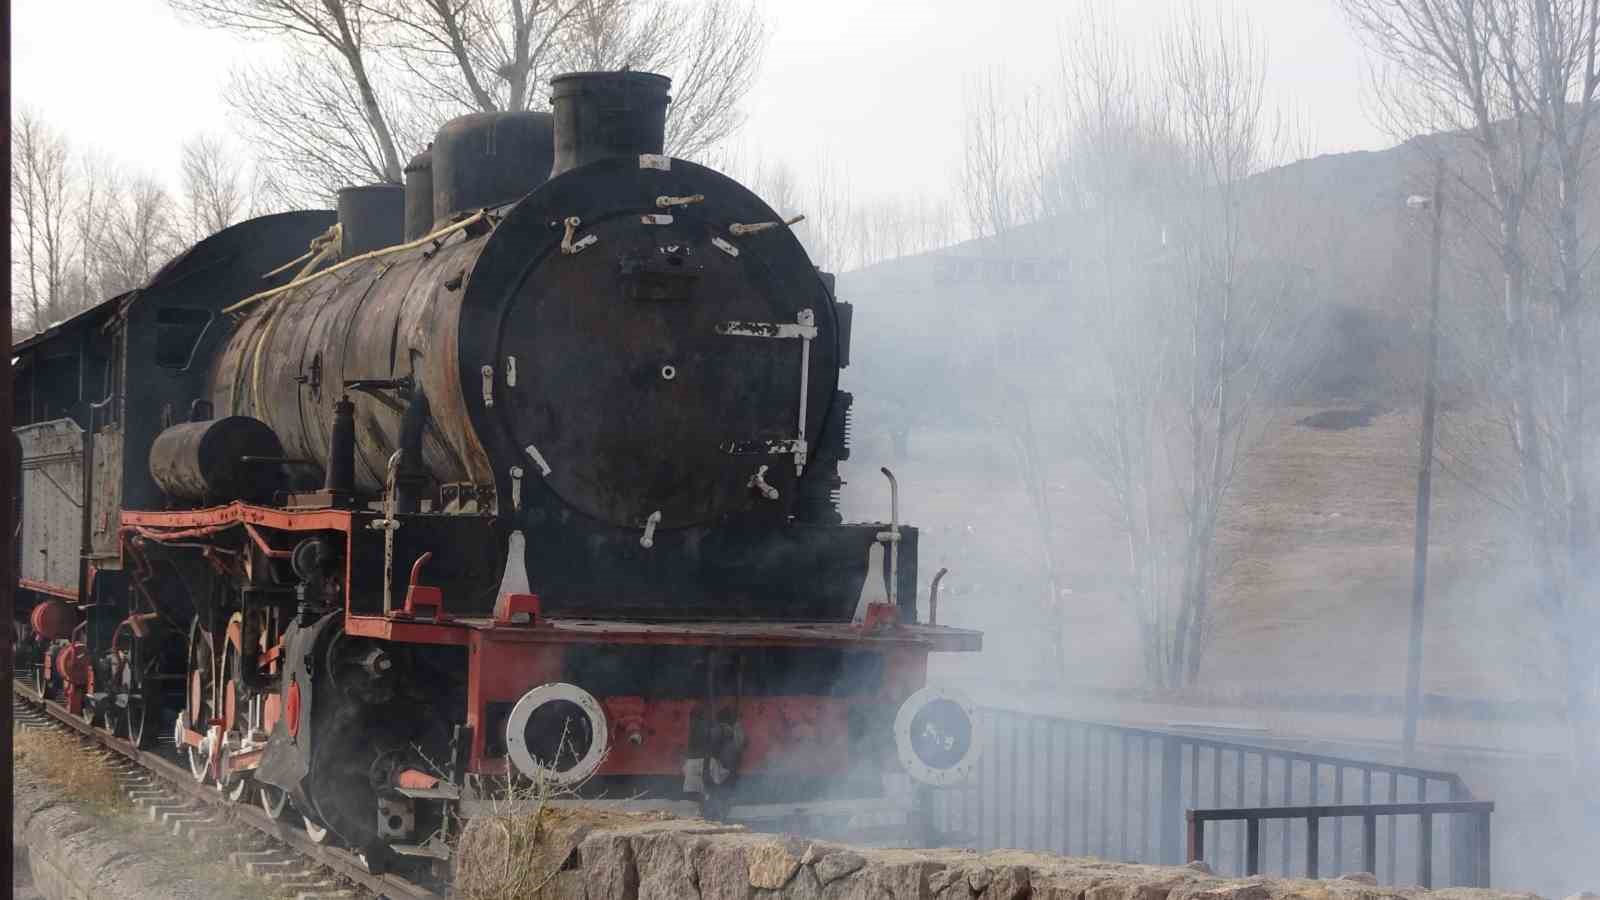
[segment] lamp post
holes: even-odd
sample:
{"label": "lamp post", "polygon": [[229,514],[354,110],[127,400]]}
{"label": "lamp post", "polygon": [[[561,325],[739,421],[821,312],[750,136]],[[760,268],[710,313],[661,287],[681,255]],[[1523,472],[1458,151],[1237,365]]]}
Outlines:
{"label": "lamp post", "polygon": [[1416,501],[1413,576],[1407,670],[1403,751],[1408,762],[1414,757],[1421,702],[1421,676],[1423,641],[1423,620],[1426,589],[1431,493],[1431,480],[1437,394],[1437,358],[1443,204],[1442,188],[1444,168],[1442,158],[1436,165],[1432,197],[1413,195],[1407,199],[1407,206],[1413,209],[1430,209],[1432,213],[1432,235],[1428,316],[1422,408],[1422,419]]}

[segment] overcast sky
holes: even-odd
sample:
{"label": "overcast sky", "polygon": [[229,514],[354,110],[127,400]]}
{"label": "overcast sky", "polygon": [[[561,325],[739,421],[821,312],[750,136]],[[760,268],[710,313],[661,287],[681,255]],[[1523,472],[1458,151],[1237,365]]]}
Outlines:
{"label": "overcast sky", "polygon": [[[948,192],[960,153],[960,107],[963,81],[989,68],[1018,84],[1044,75],[1055,65],[1058,34],[1071,28],[1074,3],[1007,0],[760,0],[773,34],[763,74],[747,101],[749,121],[740,141],[763,158],[787,160],[803,177],[821,154],[846,169],[853,189],[865,196]],[[178,145],[198,131],[228,131],[231,121],[218,92],[229,68],[241,59],[269,52],[259,44],[180,22],[163,0],[14,0],[13,73],[16,102],[34,107],[81,146],[98,147],[123,161],[176,182]],[[1320,152],[1378,148],[1391,143],[1371,123],[1362,105],[1363,56],[1331,0],[1240,0],[1239,5],[1268,38],[1270,100],[1310,127],[1310,145]],[[1163,24],[1184,0],[1119,0],[1119,27],[1130,35],[1146,34]]]}

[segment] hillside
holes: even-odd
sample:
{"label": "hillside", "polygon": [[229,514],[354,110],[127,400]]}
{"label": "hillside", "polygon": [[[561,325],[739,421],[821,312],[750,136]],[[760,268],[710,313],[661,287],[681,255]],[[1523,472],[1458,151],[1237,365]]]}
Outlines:
{"label": "hillside", "polygon": [[[1137,620],[1115,594],[1128,557],[1091,472],[1071,452],[1051,379],[1072,379],[1072,354],[1085,352],[1070,329],[1073,223],[1055,222],[1021,228],[1000,242],[975,242],[841,276],[838,293],[856,305],[854,355],[845,386],[857,393],[846,515],[858,519],[887,518],[888,496],[877,465],[892,464],[902,483],[902,516],[923,527],[923,584],[941,566],[949,566],[940,620],[989,629],[988,650],[981,659],[949,661],[951,674],[996,675],[1018,682],[1045,681],[1047,632],[1055,621],[1065,630],[1068,655],[1059,668],[1068,686],[1129,689],[1139,683]],[[1223,519],[1214,617],[1201,685],[1207,692],[1397,695],[1402,689],[1410,596],[1420,354],[1415,328],[1427,248],[1404,197],[1418,191],[1417,156],[1402,148],[1309,159],[1259,177],[1259,188],[1284,198],[1285,222],[1310,234],[1325,290],[1306,345],[1316,361],[1304,382],[1285,394],[1249,458]],[[1546,626],[1528,600],[1524,572],[1511,555],[1506,511],[1491,500],[1494,489],[1444,471],[1435,480],[1432,583],[1425,636],[1425,690],[1454,697],[1507,701],[1556,697]],[[1035,426],[1049,461],[1049,490],[1055,529],[1049,538],[1066,577],[1055,613],[1043,613],[1042,540],[992,408],[1001,389],[984,382],[1001,356],[1010,364],[1052,367],[1035,397]],[[1447,332],[1445,439],[1468,433],[1492,449],[1502,434],[1454,376]],[[1023,335],[1027,347],[1000,346],[995,335]],[[1328,412],[1337,429],[1300,423]]]}

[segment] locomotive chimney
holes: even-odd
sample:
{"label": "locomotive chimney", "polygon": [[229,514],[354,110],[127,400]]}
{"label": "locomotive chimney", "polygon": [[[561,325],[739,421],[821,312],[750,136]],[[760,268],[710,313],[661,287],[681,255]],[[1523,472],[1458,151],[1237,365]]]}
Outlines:
{"label": "locomotive chimney", "polygon": [[404,225],[404,188],[398,184],[381,183],[341,188],[337,196],[337,210],[341,233],[340,258],[347,259],[375,250],[401,243]]}
{"label": "locomotive chimney", "polygon": [[666,110],[669,101],[670,78],[657,74],[629,71],[568,73],[553,78],[551,100],[555,121],[555,158],[550,177],[601,159],[663,153]]}
{"label": "locomotive chimney", "polygon": [[548,112],[487,112],[462,115],[444,124],[437,132],[431,150],[432,210],[434,223],[442,224],[457,213],[514,202],[546,180],[552,156],[553,119]]}
{"label": "locomotive chimney", "polygon": [[404,224],[404,239],[411,242],[429,233],[434,219],[433,211],[434,195],[432,168],[432,154],[431,145],[411,158],[404,170],[405,219]]}

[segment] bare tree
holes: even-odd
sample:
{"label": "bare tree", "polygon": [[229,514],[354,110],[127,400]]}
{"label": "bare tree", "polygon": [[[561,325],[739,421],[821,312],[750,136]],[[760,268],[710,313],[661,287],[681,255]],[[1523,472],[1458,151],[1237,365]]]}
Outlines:
{"label": "bare tree", "polygon": [[1165,249],[1161,234],[1167,217],[1160,185],[1151,177],[1179,157],[1170,135],[1166,135],[1164,110],[1140,76],[1136,57],[1123,44],[1097,4],[1085,2],[1078,18],[1086,27],[1075,29],[1060,48],[1061,122],[1058,200],[1064,213],[1084,225],[1079,233],[1076,313],[1081,329],[1089,338],[1083,376],[1069,412],[1071,429],[1089,466],[1104,490],[1112,520],[1125,535],[1128,570],[1118,594],[1138,620],[1144,678],[1154,686],[1171,685],[1175,577],[1170,505],[1161,472],[1163,441],[1162,417],[1173,378],[1174,337],[1165,296],[1150,284],[1151,265],[1159,263]]}
{"label": "bare tree", "polygon": [[758,165],[745,183],[772,208],[781,214],[786,216],[796,212],[800,204],[800,188],[793,168],[785,163],[777,163]]}
{"label": "bare tree", "polygon": [[237,167],[238,157],[222,139],[201,133],[184,142],[181,149],[181,184],[185,208],[184,234],[188,241],[195,242],[238,221],[250,206],[249,193]]}
{"label": "bare tree", "polygon": [[[312,104],[299,107],[258,102],[236,102],[235,106],[264,131],[299,116],[329,115],[328,62],[337,60],[338,82],[351,96],[337,98],[355,108],[342,110],[343,127],[363,137],[350,136],[348,144],[370,144],[376,158],[362,161],[385,181],[399,183],[402,179],[402,162],[393,130],[372,71],[370,58],[375,16],[361,0],[171,0],[173,7],[206,24],[246,34],[285,37],[296,50],[288,72],[301,87],[299,94],[279,92],[264,84],[242,91],[236,77],[234,97],[241,99],[311,100]],[[321,74],[320,91],[311,90],[307,80],[312,73]],[[316,62],[305,66],[305,53]]]}
{"label": "bare tree", "polygon": [[111,296],[105,285],[106,260],[110,243],[110,229],[119,195],[116,170],[110,160],[101,154],[90,151],[79,159],[77,182],[78,187],[73,217],[73,227],[79,251],[74,266],[72,289],[73,305],[78,308],[88,308]]}
{"label": "bare tree", "polygon": [[[1168,30],[1149,69],[1116,36],[1109,8],[1086,2],[1061,50],[1060,81],[1043,89],[1004,92],[991,74],[969,91],[961,192],[981,250],[1005,263],[1052,250],[1073,260],[1069,288],[1033,322],[990,322],[996,396],[990,406],[1009,441],[1042,544],[1045,618],[1053,620],[1067,577],[1052,541],[1056,514],[1047,491],[1052,461],[1041,452],[1040,429],[1061,414],[1080,454],[1103,487],[1107,512],[1127,542],[1127,568],[1119,592],[1139,623],[1145,678],[1153,685],[1172,688],[1192,684],[1199,675],[1217,570],[1218,522],[1247,450],[1261,434],[1268,389],[1289,377],[1308,286],[1300,248],[1284,228],[1274,193],[1254,180],[1274,162],[1279,129],[1263,109],[1265,51],[1245,20],[1188,11]],[[1055,330],[1079,336],[1071,349],[1050,342]],[[1058,652],[1064,641],[1057,626],[1050,639]],[[1052,368],[1066,360],[1071,374]]]}
{"label": "bare tree", "polygon": [[[1028,157],[1017,148],[1051,143],[1055,135],[1042,120],[1014,107],[1012,94],[997,73],[990,71],[969,82],[965,98],[962,165],[957,180],[969,230],[977,240],[974,252],[1010,266],[1013,228],[1024,223],[1031,210]],[[1055,611],[1063,595],[1062,573],[1055,545],[1055,521],[1048,490],[1050,460],[1042,451],[1037,424],[1041,403],[1019,349],[1026,343],[1027,331],[1039,323],[1019,323],[1008,317],[993,315],[982,318],[979,338],[992,376],[992,396],[985,404],[1011,452],[1021,486],[1028,499],[1041,560],[1040,592],[1037,607],[1041,621],[1052,622],[1049,645],[1042,648],[1046,666],[1063,658],[1064,642]],[[1042,130],[1038,137],[1026,137],[1032,127]]]}
{"label": "bare tree", "polygon": [[102,289],[110,296],[143,285],[180,247],[177,231],[177,208],[167,190],[152,177],[140,175],[126,179],[117,193],[105,243],[100,251],[103,268]]}
{"label": "bare tree", "polygon": [[739,105],[759,71],[767,34],[756,5],[738,0],[417,0],[170,0],[176,9],[207,25],[284,40],[290,53],[280,64],[236,70],[226,96],[249,123],[281,185],[298,195],[325,194],[348,183],[402,180],[402,148],[420,147],[442,120],[464,112],[545,108],[542,84],[554,73],[572,68],[658,70],[674,77],[675,97],[667,122],[668,151],[696,158],[734,132],[744,119]]}
{"label": "bare tree", "polygon": [[1536,575],[1535,595],[1562,652],[1566,701],[1576,765],[1587,771],[1600,764],[1596,686],[1600,665],[1592,649],[1600,635],[1600,611],[1594,567],[1593,476],[1585,463],[1596,442],[1586,411],[1592,392],[1584,337],[1594,314],[1586,281],[1594,247],[1584,241],[1592,124],[1600,78],[1600,3],[1582,0],[1341,0],[1347,16],[1379,62],[1375,78],[1381,118],[1400,137],[1448,133],[1413,145],[1446,160],[1460,148],[1474,160],[1471,167],[1451,166],[1468,221],[1481,217],[1500,270],[1496,317],[1477,320],[1487,331],[1477,336],[1479,383],[1503,411],[1510,447],[1512,498]]}
{"label": "bare tree", "polygon": [[855,208],[848,170],[839,165],[830,157],[823,155],[815,163],[812,174],[803,191],[801,211],[807,219],[796,227],[796,233],[816,266],[828,272],[842,272],[852,268],[859,257],[858,234],[855,221]]}
{"label": "bare tree", "polygon": [[349,185],[399,180],[398,173],[391,178],[388,153],[380,136],[398,134],[406,146],[422,146],[439,121],[414,104],[395,104],[381,131],[372,127],[358,89],[338,55],[320,47],[310,47],[289,55],[282,62],[243,67],[233,72],[224,91],[225,98],[244,118],[259,159],[269,168],[274,186],[301,205],[324,205],[338,188]]}
{"label": "bare tree", "polygon": [[1176,198],[1173,272],[1178,318],[1185,332],[1178,342],[1177,373],[1184,443],[1183,464],[1175,474],[1183,511],[1184,551],[1181,599],[1174,628],[1170,673],[1190,684],[1197,678],[1209,616],[1217,524],[1224,499],[1233,485],[1265,387],[1283,373],[1273,352],[1286,344],[1284,308],[1293,288],[1293,262],[1268,255],[1274,222],[1252,221],[1249,179],[1276,161],[1267,154],[1277,136],[1264,111],[1265,52],[1259,37],[1244,18],[1203,18],[1192,8],[1165,34],[1161,47],[1163,82],[1170,86],[1171,129],[1184,155],[1174,186]]}
{"label": "bare tree", "polygon": [[422,88],[448,100],[456,107],[481,111],[522,110],[540,107],[539,88],[561,63],[562,41],[571,28],[578,5],[568,0],[378,0],[371,7],[392,27],[384,39],[386,46],[400,52],[405,64],[418,79]]}
{"label": "bare tree", "polygon": [[766,46],[766,27],[756,7],[731,0],[706,0],[686,12],[680,7],[673,27],[658,33],[658,40],[670,50],[662,59],[662,70],[674,78],[674,96],[666,126],[666,147],[671,154],[696,159],[737,131],[744,121],[741,103],[760,71]]}
{"label": "bare tree", "polygon": [[17,323],[19,331],[43,329],[66,312],[61,307],[65,297],[71,256],[74,250],[71,245],[69,195],[70,150],[66,139],[30,110],[22,110],[13,122],[12,183],[12,229],[14,238],[13,283],[21,287],[20,296],[26,298],[22,320]]}
{"label": "bare tree", "polygon": [[1016,181],[1017,166],[1011,108],[997,74],[990,71],[968,83],[965,109],[963,147],[963,162],[960,179],[961,193],[972,233],[978,237],[999,238],[1019,222]]}

